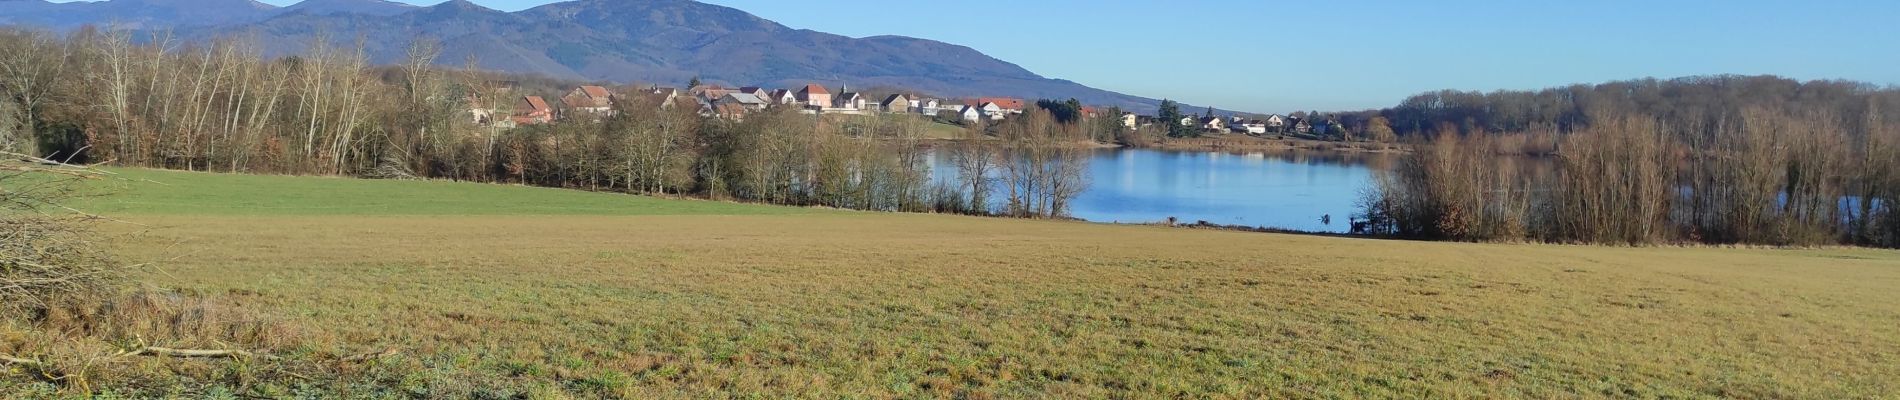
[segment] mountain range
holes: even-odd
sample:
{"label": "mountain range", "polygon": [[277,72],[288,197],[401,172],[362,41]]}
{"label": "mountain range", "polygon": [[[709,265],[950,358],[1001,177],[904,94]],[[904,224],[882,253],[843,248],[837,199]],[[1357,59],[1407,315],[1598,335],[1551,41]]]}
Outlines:
{"label": "mountain range", "polygon": [[693,78],[739,86],[792,87],[810,83],[863,87],[894,86],[946,97],[1005,96],[1028,98],[1076,98],[1090,105],[1115,106],[1139,112],[1152,112],[1159,101],[1097,89],[1066,80],[1049,78],[964,46],[930,40],[898,36],[850,37],[790,27],[736,9],[686,0],[582,0],[549,4],[517,12],[503,12],[460,0],[424,7],[379,0],[309,0],[283,8],[248,0],[114,0],[99,2],[50,3],[44,0],[0,0],[0,23],[67,30],[86,25],[115,25],[135,29],[169,29],[186,40],[204,41],[236,34],[255,38],[270,56],[299,55],[321,36],[342,46],[362,42],[372,62],[388,65],[403,58],[409,43],[420,37],[442,42],[441,65],[459,67],[472,58],[484,69],[540,74],[555,78],[678,86]]}

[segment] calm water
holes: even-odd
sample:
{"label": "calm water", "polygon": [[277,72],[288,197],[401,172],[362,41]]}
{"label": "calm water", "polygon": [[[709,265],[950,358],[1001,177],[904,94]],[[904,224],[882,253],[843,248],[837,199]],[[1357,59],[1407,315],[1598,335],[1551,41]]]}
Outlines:
{"label": "calm water", "polygon": [[[1192,152],[1128,149],[1096,149],[1089,159],[1089,188],[1072,203],[1071,216],[1091,221],[1135,223],[1162,221],[1172,216],[1185,223],[1203,220],[1213,223],[1344,233],[1350,229],[1348,217],[1357,211],[1355,204],[1362,190],[1369,186],[1375,170],[1388,167],[1391,156],[1301,152],[1243,153]],[[932,172],[940,182],[956,179],[955,165],[946,151],[933,155]],[[1321,222],[1322,216],[1331,216],[1331,223]]]}

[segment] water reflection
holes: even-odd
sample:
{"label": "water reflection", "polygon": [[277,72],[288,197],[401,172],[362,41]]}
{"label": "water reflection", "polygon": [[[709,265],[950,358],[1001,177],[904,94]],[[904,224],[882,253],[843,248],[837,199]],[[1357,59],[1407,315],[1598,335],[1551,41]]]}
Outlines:
{"label": "water reflection", "polygon": [[[1173,216],[1184,222],[1205,221],[1213,223],[1342,233],[1350,229],[1347,217],[1355,212],[1355,203],[1361,191],[1370,185],[1374,171],[1392,166],[1392,155],[1328,152],[1250,152],[1234,153],[1173,151],[1134,149],[1098,149],[1089,157],[1090,186],[1070,206],[1073,217],[1100,222],[1157,222]],[[957,182],[956,167],[948,152],[938,151],[931,158],[933,177],[939,182]],[[1002,202],[1001,194],[991,197]],[[1330,224],[1321,220],[1330,215]]]}

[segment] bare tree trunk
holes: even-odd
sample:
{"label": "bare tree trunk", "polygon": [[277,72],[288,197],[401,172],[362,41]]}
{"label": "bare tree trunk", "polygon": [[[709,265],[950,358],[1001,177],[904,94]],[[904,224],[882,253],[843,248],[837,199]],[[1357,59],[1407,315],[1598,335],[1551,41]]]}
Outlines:
{"label": "bare tree trunk", "polygon": [[[38,137],[40,110],[54,93],[57,82],[70,63],[71,45],[67,42],[43,33],[9,30],[0,32],[0,91],[17,104],[23,136],[27,142],[35,142]],[[46,149],[39,149],[36,144],[32,155],[44,156]]]}

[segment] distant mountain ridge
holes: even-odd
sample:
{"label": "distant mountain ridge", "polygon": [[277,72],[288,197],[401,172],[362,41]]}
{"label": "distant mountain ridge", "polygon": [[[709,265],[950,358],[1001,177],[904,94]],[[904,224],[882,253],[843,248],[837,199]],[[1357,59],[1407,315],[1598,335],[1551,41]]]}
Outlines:
{"label": "distant mountain ridge", "polygon": [[1152,113],[1158,100],[1116,93],[1043,76],[961,45],[899,36],[851,37],[788,27],[737,9],[685,0],[582,0],[549,4],[509,14],[460,0],[422,8],[379,0],[312,0],[280,9],[250,0],[115,0],[98,3],[49,3],[43,0],[0,0],[0,23],[69,29],[86,24],[118,23],[142,29],[168,28],[193,41],[234,34],[254,35],[272,57],[301,53],[321,34],[340,45],[352,45],[361,37],[372,62],[383,64],[399,61],[414,37],[433,37],[443,43],[442,66],[460,66],[472,57],[484,69],[541,74],[558,78],[621,82],[657,82],[677,87],[693,77],[736,85],[789,87],[812,83],[858,87],[897,86],[945,97],[1005,96],[1027,98],[1076,98],[1088,104]]}
{"label": "distant mountain ridge", "polygon": [[247,23],[262,20],[274,14],[278,7],[251,0],[114,0],[110,1],[54,3],[44,0],[13,0],[0,2],[0,24],[33,26],[61,30],[67,30],[90,24],[110,24],[139,29],[155,29],[185,26],[211,26]]}
{"label": "distant mountain ridge", "polygon": [[280,14],[300,12],[316,15],[351,14],[357,14],[381,16],[390,16],[413,11],[419,7],[405,3],[383,0],[304,0],[298,3],[280,9]]}

